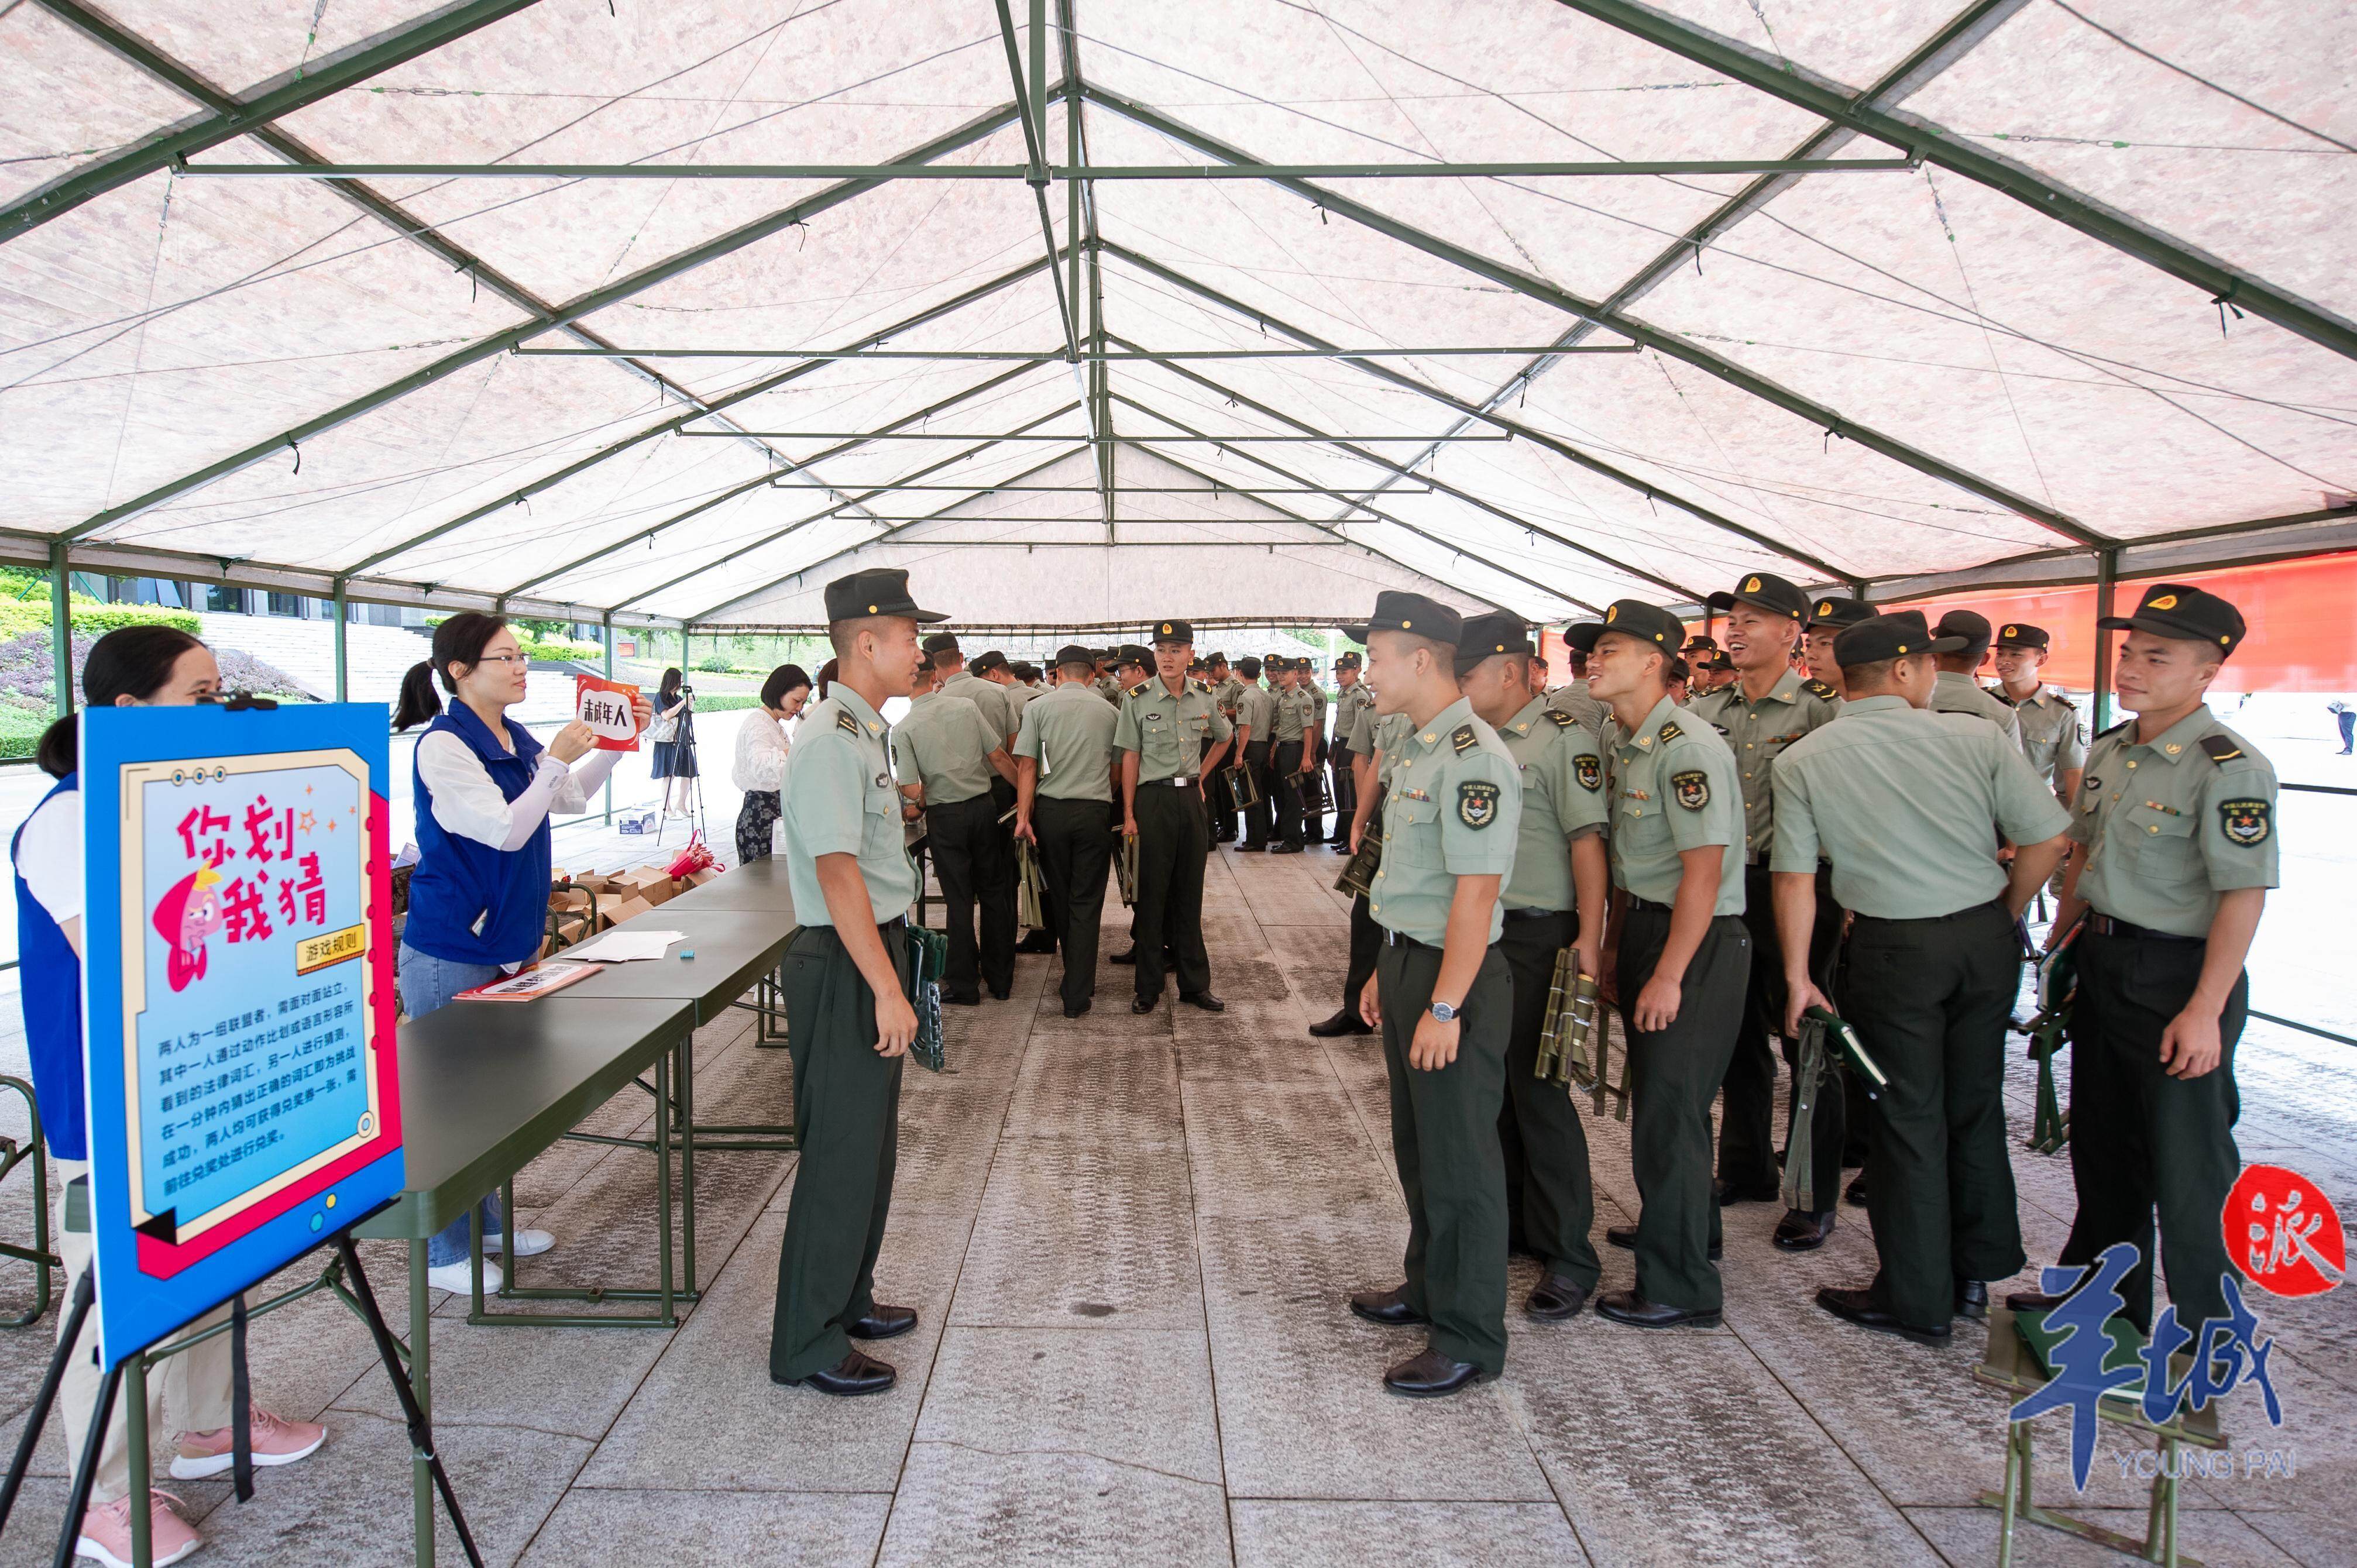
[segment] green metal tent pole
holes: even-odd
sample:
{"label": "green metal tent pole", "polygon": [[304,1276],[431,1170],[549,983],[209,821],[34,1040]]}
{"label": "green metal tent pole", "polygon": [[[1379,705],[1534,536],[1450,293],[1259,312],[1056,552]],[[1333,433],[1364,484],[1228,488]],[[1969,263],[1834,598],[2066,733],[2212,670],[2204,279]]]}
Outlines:
{"label": "green metal tent pole", "polygon": [[334,580],[332,605],[335,624],[333,636],[335,699],[339,703],[349,700],[347,628],[349,614],[348,598],[348,579],[340,575]]}
{"label": "green metal tent pole", "polygon": [[[1043,170],[1048,180],[1189,180],[1566,177],[1890,173],[1914,168],[1914,159],[1900,158],[1771,159],[1280,164],[1252,162],[1142,166],[1050,165]],[[182,176],[249,179],[306,178],[333,180],[388,178],[810,180],[814,179],[1028,181],[1034,172],[1028,165],[856,164],[500,164],[311,162],[278,164],[210,163],[184,165]]]}
{"label": "green metal tent pole", "polygon": [[[1071,350],[1077,359],[1089,361],[1127,361],[1243,360],[1264,359],[1318,359],[1501,357],[1620,355],[1639,353],[1641,346],[1632,342],[1570,345],[1381,346],[1369,348],[1297,348],[1280,349]],[[510,351],[516,357],[570,357],[622,360],[751,360],[781,359],[825,360],[1013,361],[1047,358],[1052,351],[1037,349],[830,349],[755,347],[519,347]]]}
{"label": "green metal tent pole", "polygon": [[[2113,651],[2111,636],[2097,626],[2093,673],[2094,729],[2099,732],[2110,727]],[[2118,558],[2117,550],[2103,550],[2096,553],[2095,617],[2099,623],[2114,615]]]}
{"label": "green metal tent pole", "polygon": [[58,716],[64,717],[73,710],[72,660],[70,595],[66,542],[61,540],[52,542],[49,552],[54,660],[53,674],[55,706]]}

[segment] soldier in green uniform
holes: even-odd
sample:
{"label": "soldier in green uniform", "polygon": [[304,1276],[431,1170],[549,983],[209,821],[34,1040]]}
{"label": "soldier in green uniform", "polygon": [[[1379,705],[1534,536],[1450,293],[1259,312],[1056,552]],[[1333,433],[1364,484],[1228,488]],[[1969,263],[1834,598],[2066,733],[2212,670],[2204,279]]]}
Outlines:
{"label": "soldier in green uniform", "polygon": [[1601,748],[1594,735],[1532,693],[1527,660],[1535,653],[1523,623],[1512,616],[1491,613],[1466,621],[1458,645],[1457,677],[1464,695],[1515,762],[1522,785],[1522,808],[1512,865],[1501,889],[1502,928],[1498,946],[1510,972],[1512,996],[1504,1103],[1499,1121],[1511,1234],[1542,1262],[1542,1275],[1523,1308],[1535,1318],[1562,1321],[1577,1314],[1598,1282],[1599,1263],[1589,1238],[1594,1205],[1587,1140],[1566,1087],[1536,1075],[1557,954],[1576,947],[1580,972],[1599,976],[1610,870],[1603,834],[1609,813]]}
{"label": "soldier in green uniform", "polygon": [[823,596],[837,670],[827,696],[807,711],[780,784],[782,854],[800,926],[782,961],[800,1152],[780,1260],[770,1364],[771,1380],[843,1396],[882,1392],[892,1386],[896,1370],[850,1344],[901,1335],[917,1326],[914,1310],[876,1303],[872,1283],[893,1189],[901,1061],[916,1032],[904,917],[917,892],[918,874],[903,844],[901,799],[893,787],[882,704],[909,692],[924,661],[915,628],[947,618],[915,606],[903,570],[868,570],[830,582]]}
{"label": "soldier in green uniform", "polygon": [[[1224,651],[1214,651],[1204,660],[1204,677],[1221,711],[1233,727],[1239,723],[1239,706],[1243,687],[1231,670]],[[1215,845],[1234,843],[1238,836],[1239,818],[1225,783],[1220,778],[1208,776],[1205,786],[1212,824],[1212,842]],[[1242,760],[1241,748],[1229,752],[1230,767]]]}
{"label": "soldier in green uniform", "polygon": [[1004,689],[968,669],[957,638],[946,631],[927,636],[923,647],[943,694],[967,701],[981,712],[1002,748],[1011,744],[1016,729],[1016,704]]}
{"label": "soldier in green uniform", "polygon": [[1955,652],[1938,655],[1940,677],[1932,700],[1932,711],[1968,714],[1987,719],[1997,725],[2013,744],[2019,746],[2018,722],[2012,709],[1973,678],[1991,646],[1992,629],[1987,618],[1969,610],[1957,609],[1945,612],[1932,631],[1938,639],[1961,639],[1962,642]]}
{"label": "soldier in green uniform", "polygon": [[[1737,760],[1745,833],[1741,854],[1745,908],[1754,954],[1744,1007],[1725,1084],[1718,1157],[1718,1189],[1722,1202],[1770,1201],[1781,1196],[1781,1178],[1772,1134],[1777,1052],[1772,1044],[1785,1014],[1782,976],[1770,880],[1775,831],[1771,765],[1784,749],[1834,719],[1840,703],[1832,687],[1792,671],[1790,660],[1812,604],[1795,585],[1769,574],[1751,574],[1731,590],[1710,595],[1708,607],[1725,612],[1726,652],[1737,683],[1693,699],[1691,712],[1722,736]],[[1835,1227],[1838,1167],[1813,1186],[1818,1206],[1814,1212],[1792,1211],[1780,1219],[1773,1240],[1784,1250],[1805,1251],[1822,1245]],[[1816,926],[1816,949],[1807,955],[1809,970],[1824,987],[1841,923],[1828,894]],[[1819,1098],[1813,1145],[1827,1161],[1837,1160],[1842,1140],[1840,1096]],[[1797,1052],[1788,1039],[1782,1053],[1796,1064]]]}
{"label": "soldier in green uniform", "polygon": [[1610,706],[1617,726],[1609,754],[1613,814],[1609,838],[1614,883],[1629,896],[1618,950],[1617,994],[1624,1020],[1632,1092],[1631,1165],[1641,1205],[1638,1225],[1609,1230],[1607,1240],[1637,1252],[1636,1289],[1606,1293],[1596,1303],[1599,1316],[1639,1326],[1716,1326],[1724,1299],[1715,1260],[1720,1245],[1719,1210],[1712,1187],[1710,1106],[1725,1076],[1744,1001],[1752,952],[1744,919],[1743,805],[1734,757],[1717,732],[1671,703],[1666,675],[1684,626],[1666,611],[1639,600],[1609,605],[1604,621],[1573,625],[1566,636],[1588,657],[1591,693]]}
{"label": "soldier in green uniform", "polygon": [[1338,657],[1334,667],[1338,691],[1334,710],[1332,742],[1329,755],[1332,777],[1332,799],[1336,818],[1330,843],[1336,854],[1351,854],[1351,829],[1358,799],[1351,738],[1360,712],[1373,705],[1372,693],[1361,678],[1361,656],[1355,652],[1346,652]]}
{"label": "soldier in green uniform", "polygon": [[1056,655],[1062,683],[1025,708],[1015,750],[1018,771],[1016,834],[1038,847],[1044,900],[1052,937],[1065,957],[1060,993],[1064,1017],[1081,1017],[1092,1001],[1102,914],[1114,838],[1111,763],[1116,716],[1089,690],[1092,666],[1088,649],[1067,644]]}
{"label": "soldier in green uniform", "polygon": [[[1869,1212],[1880,1268],[1866,1287],[1820,1289],[1816,1304],[1850,1323],[1933,1345],[1948,1341],[1953,1313],[1986,1317],[1986,1280],[2014,1274],[2024,1262],[2007,1135],[2003,1092],[2007,1032],[2019,984],[2020,952],[2013,921],[2063,854],[2068,817],[2005,736],[1973,716],[1927,711],[1941,654],[1957,647],[1956,638],[1933,639],[1920,611],[1900,611],[1846,628],[1836,641],[1848,696],[1839,719],[1785,750],[1775,764],[1774,899],[1786,954],[1803,955],[1824,916],[1819,857],[1829,859],[1835,899],[1854,917],[1841,1012],[1889,1079],[1871,1117]],[[1797,1036],[1805,1008],[1829,1005],[1805,961],[1786,960],[1784,1029]],[[2018,846],[2008,870],[1996,856],[2000,833]]]}
{"label": "soldier in green uniform", "polygon": [[[1349,736],[1355,798],[1352,814],[1345,831],[1345,847],[1355,855],[1368,832],[1381,832],[1381,816],[1392,757],[1410,724],[1405,714],[1378,714],[1370,686],[1362,682],[1357,689],[1369,693],[1369,700],[1359,709]],[[1351,906],[1347,964],[1341,1004],[1334,1015],[1308,1027],[1311,1036],[1326,1038],[1372,1033],[1361,1014],[1360,995],[1374,975],[1382,929],[1374,921],[1366,894],[1354,894]]]}
{"label": "soldier in green uniform", "polygon": [[2065,807],[2076,800],[2087,755],[2087,735],[2077,710],[2060,689],[2040,682],[2040,672],[2050,655],[2050,637],[2044,628],[2013,622],[2001,627],[1996,640],[1996,664],[2002,684],[1996,694],[2012,707],[2018,724],[2022,749],[2033,770],[2047,780]]}
{"label": "soldier in green uniform", "polygon": [[2231,603],[2187,584],[2155,584],[2131,616],[2103,619],[2103,628],[2123,630],[2114,681],[2121,704],[2136,715],[2095,738],[2073,814],[2067,886],[2050,944],[2084,917],[2072,1026],[2071,1155],[2079,1208],[2061,1262],[2084,1266],[2117,1241],[2136,1243],[2143,1262],[2120,1287],[2131,1320],[2150,1328],[2155,1210],[2172,1301],[2186,1327],[2226,1314],[2221,1275],[2237,1271],[2218,1219],[2241,1161],[2232,1131],[2240,1108],[2233,1058],[2247,1014],[2248,986],[2243,965],[2278,871],[2275,772],[2266,759],[2212,714],[2203,697],[2246,630],[2243,616]]}
{"label": "soldier in green uniform", "polygon": [[[1303,779],[1305,803],[1305,843],[1328,843],[1325,816],[1332,802],[1324,787],[1325,772],[1329,757],[1329,722],[1330,703],[1315,660],[1306,659],[1299,661],[1301,684],[1311,699],[1313,709],[1306,737],[1308,767]],[[1338,818],[1334,837],[1345,836],[1345,823]]]}
{"label": "soldier in green uniform", "polygon": [[1497,1129],[1512,1011],[1512,978],[1496,945],[1501,929],[1499,889],[1514,859],[1522,789],[1512,757],[1458,692],[1454,667],[1462,624],[1458,613],[1418,595],[1384,591],[1365,628],[1346,628],[1369,647],[1380,712],[1405,714],[1413,725],[1398,741],[1383,811],[1384,854],[1369,905],[1384,935],[1374,980],[1361,993],[1362,1020],[1383,1032],[1395,1161],[1411,1222],[1402,1285],[1351,1295],[1351,1311],[1383,1326],[1430,1325],[1426,1349],[1386,1370],[1386,1388],[1411,1398],[1441,1396],[1503,1370],[1507,1241],[1503,1164]]}
{"label": "soldier in green uniform", "polygon": [[1124,685],[1118,676],[1118,657],[1116,650],[1109,648],[1099,651],[1094,689],[1109,704],[1118,708]]}
{"label": "soldier in green uniform", "polygon": [[1254,784],[1257,799],[1244,812],[1241,852],[1264,853],[1270,840],[1274,810],[1274,780],[1268,765],[1275,708],[1274,693],[1260,682],[1264,666],[1258,657],[1247,655],[1236,666],[1242,677],[1235,696],[1233,719],[1237,754]]}
{"label": "soldier in green uniform", "polygon": [[1177,974],[1180,1000],[1209,1012],[1224,1012],[1224,1004],[1210,991],[1210,968],[1201,929],[1201,904],[1210,828],[1200,783],[1207,760],[1200,742],[1212,741],[1208,766],[1218,767],[1233,735],[1208,687],[1185,677],[1193,636],[1189,623],[1176,619],[1158,622],[1153,631],[1157,677],[1132,685],[1123,696],[1113,743],[1121,755],[1124,834],[1136,836],[1138,846],[1133,946],[1135,977],[1133,1013],[1152,1012],[1162,993],[1166,948]]}
{"label": "soldier in green uniform", "polygon": [[1808,676],[1834,689],[1838,695],[1841,689],[1840,671],[1832,651],[1838,631],[1861,620],[1871,618],[1879,613],[1873,606],[1858,599],[1839,596],[1822,596],[1813,601],[1803,632],[1803,654]]}
{"label": "soldier in green uniform", "polygon": [[[1005,1001],[1011,992],[1016,946],[1016,886],[1007,837],[999,827],[992,784],[1003,780],[1012,791],[1016,768],[979,708],[949,693],[936,664],[930,683],[921,676],[909,709],[893,734],[892,751],[902,794],[924,812],[931,857],[942,887],[947,920],[948,955],[941,989],[943,1003],[978,1006],[985,983],[994,997]],[[976,914],[980,915],[980,940],[975,936]]]}
{"label": "soldier in green uniform", "polygon": [[[1574,674],[1567,683],[1548,693],[1545,699],[1550,711],[1566,714],[1602,744],[1612,723],[1609,710],[1590,693],[1586,676],[1587,656],[1574,648],[1569,654]],[[1602,623],[1573,623],[1598,626]],[[1572,628],[1566,628],[1566,638]]]}
{"label": "soldier in green uniform", "polygon": [[1276,783],[1275,838],[1268,850],[1275,854],[1302,854],[1305,846],[1304,790],[1307,776],[1315,768],[1315,753],[1311,742],[1316,703],[1308,688],[1311,679],[1305,661],[1286,659],[1279,664],[1270,768]]}

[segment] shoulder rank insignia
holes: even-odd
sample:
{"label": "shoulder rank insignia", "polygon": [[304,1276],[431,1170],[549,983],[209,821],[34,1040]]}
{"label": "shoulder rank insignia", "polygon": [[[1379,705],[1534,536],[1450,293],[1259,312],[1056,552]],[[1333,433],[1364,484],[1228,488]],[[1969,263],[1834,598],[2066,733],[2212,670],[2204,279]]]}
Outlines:
{"label": "shoulder rank insignia", "polygon": [[1496,820],[1501,789],[1496,783],[1484,780],[1465,780],[1458,785],[1458,815],[1467,827],[1477,830],[1485,829]]}
{"label": "shoulder rank insignia", "polygon": [[1559,728],[1569,729],[1577,726],[1579,721],[1572,715],[1559,709],[1548,708],[1544,710],[1545,716],[1554,722]]}
{"label": "shoulder rank insignia", "polygon": [[1191,682],[1195,691],[1209,693],[1212,689],[1209,683],[1200,679],[1196,679]]}
{"label": "shoulder rank insignia", "polygon": [[1811,694],[1823,700],[1835,700],[1839,693],[1827,682],[1820,679],[1811,678],[1802,682],[1802,689]]}
{"label": "shoulder rank insignia", "polygon": [[[2214,763],[2222,763],[2245,756],[2244,750],[2225,736],[2212,734],[2201,738],[2198,744]],[[2264,818],[2262,818],[2262,837],[2264,837]],[[2230,802],[2230,804],[2246,804],[2249,802]]]}
{"label": "shoulder rank insignia", "polygon": [[839,730],[855,735],[860,734],[863,726],[848,710],[838,710],[836,726]]}
{"label": "shoulder rank insignia", "polygon": [[1601,788],[1602,771],[1600,758],[1592,753],[1581,753],[1574,758],[1574,772],[1577,782],[1585,789],[1594,793]]}
{"label": "shoulder rank insignia", "polygon": [[1148,690],[1149,682],[1141,682],[1127,691],[1126,694],[1131,697],[1136,697],[1144,695]]}
{"label": "shoulder rank insignia", "polygon": [[2104,738],[2126,729],[2136,722],[2135,715],[2130,716],[2099,732],[2096,738]]}
{"label": "shoulder rank insignia", "polygon": [[1470,725],[1462,725],[1454,731],[1451,737],[1454,751],[1459,756],[1476,747],[1479,744],[1476,733]]}
{"label": "shoulder rank insignia", "polygon": [[2271,832],[2272,802],[2260,799],[2236,799],[2222,801],[2219,806],[2222,832],[2229,842],[2242,847],[2256,847],[2266,842]]}
{"label": "shoulder rank insignia", "polygon": [[1698,811],[1708,803],[1710,796],[1706,774],[1700,769],[1677,772],[1673,775],[1671,780],[1675,800],[1682,807],[1690,811]]}
{"label": "shoulder rank insignia", "polygon": [[1676,721],[1666,721],[1657,733],[1658,739],[1664,741],[1673,740],[1679,737],[1684,732]]}

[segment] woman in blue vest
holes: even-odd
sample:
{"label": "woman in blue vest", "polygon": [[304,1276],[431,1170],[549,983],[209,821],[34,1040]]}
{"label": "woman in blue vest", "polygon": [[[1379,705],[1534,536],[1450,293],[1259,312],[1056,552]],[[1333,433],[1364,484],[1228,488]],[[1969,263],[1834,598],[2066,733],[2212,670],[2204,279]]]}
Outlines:
{"label": "woman in blue vest", "polygon": [[[19,919],[20,996],[41,1125],[61,1187],[55,1231],[70,1295],[91,1262],[81,959],[83,926],[82,817],[78,769],[78,721],[71,714],[55,721],[38,743],[38,763],[58,781],[19,828],[12,845]],[[122,628],[100,638],[88,653],[82,682],[85,706],[188,705],[216,696],[221,678],[213,654],[198,639],[167,626]],[[230,1337],[217,1336],[167,1360],[163,1376],[147,1383],[150,1429],[167,1412],[181,1434],[169,1468],[175,1477],[192,1480],[220,1474],[232,1467],[232,1388]],[[90,1506],[81,1523],[77,1553],[122,1568],[131,1562],[127,1421],[118,1410],[103,1438]],[[77,1465],[103,1379],[91,1352],[79,1349],[68,1361],[59,1390],[69,1470]],[[252,1450],[256,1465],[282,1466],[307,1457],[324,1443],[324,1426],[279,1419],[256,1406],[251,1410]],[[149,1502],[153,1563],[176,1563],[203,1544],[170,1494],[156,1490]],[[192,1330],[227,1320],[226,1305],[190,1326]],[[95,1348],[95,1319],[86,1325],[81,1345]]]}
{"label": "woman in blue vest", "polygon": [[[406,1015],[416,1018],[444,1006],[458,993],[496,980],[536,958],[542,945],[552,874],[551,812],[581,812],[622,754],[594,750],[595,732],[578,720],[565,724],[545,746],[504,712],[526,695],[527,661],[514,635],[500,618],[468,611],[448,618],[434,633],[431,659],[414,667],[404,679],[393,725],[397,731],[432,721],[415,746],[414,823],[419,856],[410,880],[408,918],[398,956],[399,990]],[[453,1292],[471,1291],[469,1219],[460,1219],[430,1240],[429,1283]],[[525,1230],[510,1238],[495,1199],[484,1203],[486,1250],[531,1257],[554,1244],[547,1232]],[[639,727],[649,724],[650,706],[642,696],[634,701]],[[487,1262],[485,1288],[495,1288],[504,1276]],[[454,697],[447,713],[436,685]]]}

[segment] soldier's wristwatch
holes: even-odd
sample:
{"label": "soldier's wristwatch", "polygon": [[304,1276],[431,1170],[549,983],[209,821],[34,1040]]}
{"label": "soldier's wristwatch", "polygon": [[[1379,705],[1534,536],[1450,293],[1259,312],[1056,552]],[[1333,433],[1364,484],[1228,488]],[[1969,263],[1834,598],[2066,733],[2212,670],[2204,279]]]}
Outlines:
{"label": "soldier's wristwatch", "polygon": [[1446,1002],[1435,1001],[1430,1005],[1429,1011],[1436,1020],[1444,1023],[1456,1022],[1458,1016],[1458,1008]]}

